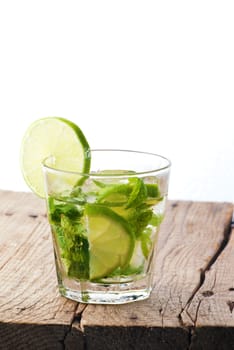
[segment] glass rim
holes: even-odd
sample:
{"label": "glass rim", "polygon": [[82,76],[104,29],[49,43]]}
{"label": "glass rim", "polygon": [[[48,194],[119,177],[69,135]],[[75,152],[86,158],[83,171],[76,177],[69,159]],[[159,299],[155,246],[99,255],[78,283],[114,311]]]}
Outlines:
{"label": "glass rim", "polygon": [[[165,161],[165,165],[153,168],[150,170],[138,171],[131,173],[129,169],[129,173],[123,173],[123,170],[116,172],[116,169],[108,169],[115,171],[115,173],[109,172],[105,174],[105,173],[78,171],[68,170],[60,168],[54,167],[56,166],[45,164],[50,159],[56,159],[56,156],[50,155],[44,158],[41,163],[43,168],[51,171],[55,173],[64,173],[71,174],[76,175],[74,174],[81,175],[87,177],[95,177],[99,178],[104,177],[102,178],[111,177],[134,177],[138,175],[142,175],[146,174],[148,175],[154,173],[159,173],[165,170],[170,169],[171,163],[170,159],[166,157],[159,154],[146,151],[142,151],[127,149],[101,148],[99,149],[92,149],[88,150],[88,153],[100,152],[115,152],[137,154],[141,155],[152,156]],[[91,160],[92,163],[92,157]]]}

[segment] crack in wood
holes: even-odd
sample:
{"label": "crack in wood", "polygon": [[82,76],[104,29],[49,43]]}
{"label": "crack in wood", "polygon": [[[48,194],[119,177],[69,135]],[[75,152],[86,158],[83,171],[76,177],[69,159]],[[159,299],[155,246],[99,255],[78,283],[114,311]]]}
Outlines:
{"label": "crack in wood", "polygon": [[68,328],[64,333],[64,336],[62,341],[61,342],[62,345],[64,350],[68,348],[66,344],[67,341],[70,336],[72,336],[73,329],[77,329],[79,333],[80,332],[81,332],[83,339],[83,349],[85,349],[85,342],[84,329],[82,326],[82,321],[81,323],[82,317],[82,315],[84,311],[88,305],[86,304],[80,304],[78,302],[74,310],[72,319]]}
{"label": "crack in wood", "polygon": [[232,313],[232,312],[234,308],[234,301],[227,301],[227,304],[229,308],[231,313]]}
{"label": "crack in wood", "polygon": [[[195,296],[201,288],[205,281],[206,276],[206,272],[209,271],[212,266],[218,258],[222,253],[227,245],[230,239],[231,232],[233,228],[233,216],[230,224],[226,228],[223,233],[223,238],[218,247],[215,253],[207,263],[205,267],[200,270],[200,278],[198,283],[191,295],[186,302],[184,307],[182,307],[180,312],[177,317],[181,326],[187,328],[190,333],[190,340],[188,350],[191,349],[193,336],[195,332],[197,319],[198,319],[198,315],[202,300],[199,300],[196,311],[194,320],[189,313],[188,309],[193,300]],[[189,326],[184,322],[182,314],[183,314],[184,310],[191,320],[194,326]],[[228,305],[231,313],[232,313],[234,306],[234,302],[227,302]],[[203,293],[204,298],[205,297],[213,295],[213,291],[207,291]]]}
{"label": "crack in wood", "polygon": [[196,328],[197,321],[198,317],[199,310],[202,302],[201,298],[198,303],[195,315],[194,324],[194,328]]}
{"label": "crack in wood", "polygon": [[214,295],[214,292],[210,290],[206,290],[208,291],[205,291],[201,294],[205,297],[209,297]]}
{"label": "crack in wood", "polygon": [[12,212],[5,212],[4,215],[7,216],[13,216],[15,214]]}
{"label": "crack in wood", "polygon": [[160,306],[159,313],[161,317],[161,322],[163,328],[164,326],[164,315],[166,311],[168,304],[168,303],[170,299],[171,298],[168,298],[164,307],[165,308],[161,307]]}
{"label": "crack in wood", "polygon": [[[0,214],[2,221],[2,231],[10,234],[2,243],[2,253],[1,266],[7,259],[14,259],[14,280],[8,268],[0,270],[2,274],[1,305],[1,341],[0,348],[12,341],[15,345],[23,341],[33,344],[31,348],[48,347],[53,343],[57,349],[94,349],[97,341],[100,349],[105,348],[105,340],[111,343],[109,348],[129,348],[154,349],[201,349],[216,348],[220,345],[219,341],[228,343],[226,349],[231,349],[234,343],[232,323],[225,320],[233,320],[234,312],[234,283],[228,278],[227,283],[221,284],[226,274],[230,277],[228,269],[231,264],[229,258],[233,250],[230,232],[224,232],[223,227],[231,224],[231,205],[194,203],[184,218],[183,211],[188,204],[177,201],[164,228],[165,237],[161,236],[163,245],[170,240],[177,260],[171,259],[171,250],[166,248],[160,256],[161,262],[158,272],[165,272],[165,278],[157,288],[149,304],[141,303],[134,305],[129,317],[129,306],[116,308],[112,307],[104,308],[88,306],[59,298],[54,286],[55,279],[54,262],[44,248],[48,246],[44,240],[49,238],[48,224],[43,217],[40,205],[37,218],[28,218],[29,214],[35,214],[31,209],[34,202],[27,201],[30,196],[25,196],[25,202],[18,212],[22,198],[17,199],[14,194],[7,203],[3,200],[2,210],[7,211],[7,215]],[[33,268],[38,260],[38,274],[26,274],[27,270],[20,269],[20,257],[25,262],[25,256],[28,251],[27,262]],[[219,304],[219,290],[225,298],[221,300],[225,318],[218,315],[212,315],[213,309],[217,312]],[[48,284],[43,282],[44,292],[41,292],[42,283],[39,274],[41,272],[45,273],[53,280]],[[219,336],[216,325],[207,335],[206,325],[213,327],[218,319],[221,331]],[[14,246],[11,237],[16,233],[20,243]],[[194,257],[188,267],[185,272],[184,264]],[[115,333],[119,347],[113,347]],[[109,328],[104,321],[112,317]],[[181,241],[181,230],[185,239],[185,243]],[[177,251],[177,243],[181,244],[181,251]],[[203,232],[209,236],[202,241]],[[181,268],[179,274],[175,261]],[[218,271],[218,265],[225,269]],[[199,251],[200,243],[204,249]],[[213,342],[207,347],[208,341]],[[9,280],[9,286],[4,284]],[[5,229],[9,222],[9,229]],[[13,344],[10,349],[16,348]],[[12,210],[16,207],[17,211]]]}

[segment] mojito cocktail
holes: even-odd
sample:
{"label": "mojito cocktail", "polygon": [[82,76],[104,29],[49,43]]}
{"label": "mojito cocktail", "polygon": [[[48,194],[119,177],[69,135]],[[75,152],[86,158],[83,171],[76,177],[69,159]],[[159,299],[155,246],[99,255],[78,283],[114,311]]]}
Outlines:
{"label": "mojito cocktail", "polygon": [[[76,174],[54,169],[53,162],[50,158],[44,161],[44,170],[47,187],[47,196],[48,216],[53,237],[56,265],[60,292],[65,296],[80,301],[94,303],[122,303],[147,298],[151,291],[156,248],[160,224],[163,219],[167,194],[168,166],[168,160],[153,154],[139,152],[115,150],[96,150],[91,152],[91,171],[87,174]],[[77,176],[76,186],[70,184],[75,182]]]}
{"label": "mojito cocktail", "polygon": [[33,192],[46,200],[47,208],[47,214],[51,229],[59,290],[61,295],[79,302],[105,304],[120,304],[148,298],[152,289],[156,258],[158,236],[160,225],[164,217],[170,167],[170,161],[163,157],[153,153],[125,150],[91,150],[89,144],[81,130],[76,124],[66,119],[58,117],[47,117],[35,121],[30,125],[23,138],[20,157],[21,163],[21,168],[25,181]]}

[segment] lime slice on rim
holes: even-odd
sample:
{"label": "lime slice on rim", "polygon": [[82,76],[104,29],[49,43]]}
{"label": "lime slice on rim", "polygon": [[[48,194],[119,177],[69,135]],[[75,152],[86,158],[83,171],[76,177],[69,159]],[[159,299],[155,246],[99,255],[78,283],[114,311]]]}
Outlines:
{"label": "lime slice on rim", "polygon": [[88,220],[88,231],[89,233],[88,238],[90,246],[90,280],[97,280],[108,276],[117,268],[122,268],[126,267],[130,260],[134,249],[134,234],[126,221],[112,210],[103,206],[88,204],[85,209]]}
{"label": "lime slice on rim", "polygon": [[53,157],[53,167],[61,170],[87,173],[90,168],[90,149],[87,141],[80,128],[72,122],[66,119],[58,117],[48,117],[46,118],[38,119],[30,125],[26,132],[22,141],[20,153],[20,163],[23,176],[25,181],[32,191],[41,197],[45,197],[44,185],[42,167],[42,161],[49,156]]}

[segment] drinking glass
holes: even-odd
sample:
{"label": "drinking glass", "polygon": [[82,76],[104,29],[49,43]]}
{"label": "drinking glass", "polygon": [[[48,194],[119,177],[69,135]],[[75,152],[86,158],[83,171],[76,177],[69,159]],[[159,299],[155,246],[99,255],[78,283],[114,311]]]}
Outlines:
{"label": "drinking glass", "polygon": [[91,170],[87,173],[79,173],[55,168],[56,161],[53,157],[49,157],[43,161],[43,169],[46,194],[47,212],[52,234],[55,260],[59,290],[61,295],[76,301],[85,303],[108,304],[120,304],[149,298],[152,289],[154,269],[157,250],[157,242],[160,225],[164,217],[168,188],[169,175],[171,164],[167,158],[152,153],[129,150],[100,149],[90,151],[91,159]]}

